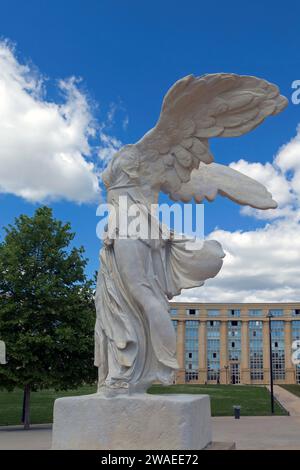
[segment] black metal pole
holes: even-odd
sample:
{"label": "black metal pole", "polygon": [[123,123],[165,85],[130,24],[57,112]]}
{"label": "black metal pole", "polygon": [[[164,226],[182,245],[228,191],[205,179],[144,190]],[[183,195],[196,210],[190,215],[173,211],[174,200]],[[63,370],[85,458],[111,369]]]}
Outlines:
{"label": "black metal pole", "polygon": [[270,382],[271,402],[271,413],[274,414],[274,401],[273,382],[273,370],[272,351],[272,337],[271,324],[271,320],[272,316],[270,315],[268,316],[269,320],[269,341],[270,361]]}

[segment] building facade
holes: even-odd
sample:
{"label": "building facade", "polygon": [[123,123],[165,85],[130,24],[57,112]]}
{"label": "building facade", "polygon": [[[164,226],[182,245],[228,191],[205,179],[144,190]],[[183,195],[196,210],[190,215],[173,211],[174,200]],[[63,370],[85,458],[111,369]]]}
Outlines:
{"label": "building facade", "polygon": [[198,383],[243,384],[268,384],[270,380],[270,356],[269,323],[268,314],[272,313],[272,358],[274,383],[300,383],[300,366],[295,366],[292,361],[292,342],[300,339],[300,303],[245,304],[191,303],[179,303],[171,302],[170,307],[170,315],[177,335],[177,356],[179,367],[176,378],[176,383]]}

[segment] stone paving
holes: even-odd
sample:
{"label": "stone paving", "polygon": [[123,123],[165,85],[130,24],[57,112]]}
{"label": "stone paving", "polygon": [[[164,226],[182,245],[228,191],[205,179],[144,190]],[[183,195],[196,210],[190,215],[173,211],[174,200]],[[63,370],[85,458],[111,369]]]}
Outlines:
{"label": "stone paving", "polygon": [[51,443],[52,425],[32,425],[30,430],[25,431],[22,426],[0,426],[0,450],[43,450],[50,449]]}
{"label": "stone paving", "polygon": [[[280,450],[287,449],[295,449],[300,450],[300,416],[284,416],[244,417],[242,416],[240,420],[236,420],[232,417],[216,417],[212,418],[213,430],[213,440],[220,443],[229,442],[236,442],[236,449],[250,449],[254,450],[271,449],[276,449]],[[0,427],[0,449],[31,449],[35,450],[50,449],[51,443],[51,425],[34,425],[30,431],[25,431],[20,427],[15,426],[9,427]]]}
{"label": "stone paving", "polygon": [[[300,418],[300,398],[292,393],[277,385],[274,385],[274,395],[278,402],[289,412],[290,416],[299,416]],[[270,387],[267,388],[270,390]]]}
{"label": "stone paving", "polygon": [[232,441],[236,443],[236,449],[267,450],[300,450],[300,417],[284,416],[264,416],[260,417],[243,417],[239,420],[229,417],[218,417],[212,418],[213,422],[213,439],[217,441]]}
{"label": "stone paving", "polygon": [[274,395],[278,402],[289,412],[289,416],[248,417],[243,417],[239,420],[233,420],[229,417],[219,417],[213,418],[213,436],[214,440],[223,441],[235,441],[237,449],[254,449],[261,450],[265,449],[272,450],[300,450],[300,398],[277,385],[274,385]]}

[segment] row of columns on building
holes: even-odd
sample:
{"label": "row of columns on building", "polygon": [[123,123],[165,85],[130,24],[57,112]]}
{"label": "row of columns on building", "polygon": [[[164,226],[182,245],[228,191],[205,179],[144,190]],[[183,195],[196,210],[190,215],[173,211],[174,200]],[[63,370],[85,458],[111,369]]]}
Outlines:
{"label": "row of columns on building", "polygon": [[[240,375],[241,383],[246,384],[252,383],[250,376],[249,334],[248,321],[241,318],[233,318],[241,322],[241,348]],[[198,383],[205,383],[207,380],[207,324],[208,318],[204,319],[198,319],[199,323],[198,342],[198,369]],[[228,355],[228,336],[227,325],[229,320],[215,319],[220,322],[220,384],[229,384],[228,371],[229,364]],[[189,320],[177,319],[177,357],[179,368],[177,375],[177,382],[185,382],[185,323]],[[292,336],[291,321],[285,321],[285,372],[285,383],[293,383],[295,380],[295,368],[292,363],[291,359],[292,353]],[[270,352],[269,345],[269,325],[268,319],[262,317],[255,319],[263,322],[263,335],[262,339],[263,343],[263,357],[264,383],[269,383]]]}

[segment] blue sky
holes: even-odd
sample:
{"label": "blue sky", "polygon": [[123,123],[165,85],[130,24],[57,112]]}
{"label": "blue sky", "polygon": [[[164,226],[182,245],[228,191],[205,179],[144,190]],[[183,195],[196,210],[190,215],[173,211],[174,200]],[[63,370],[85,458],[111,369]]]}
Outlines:
{"label": "blue sky", "polygon": [[[300,3],[295,1],[280,2],[255,0],[250,3],[226,1],[205,2],[195,1],[160,1],[42,0],[1,0],[0,36],[16,44],[15,56],[19,63],[32,63],[46,80],[44,100],[58,104],[62,98],[58,91],[57,80],[73,76],[82,78],[79,88],[88,96],[90,111],[99,124],[106,122],[105,132],[123,143],[133,143],[155,124],[164,94],[177,79],[189,74],[198,75],[215,72],[232,72],[259,76],[277,84],[289,100],[292,94],[291,83],[300,78],[299,31]],[[250,164],[271,162],[281,146],[296,136],[296,129],[300,119],[300,106],[291,104],[284,113],[268,120],[252,133],[237,139],[214,139],[211,145],[216,161],[228,164],[243,159]],[[88,274],[97,269],[100,243],[96,236],[96,203],[80,203],[62,199],[48,204],[53,207],[55,216],[71,222],[76,234],[75,244],[84,244],[89,259]],[[205,204],[205,228],[207,235],[217,227],[229,233],[239,230],[252,232],[265,227],[270,221],[241,213],[237,205],[220,197],[212,204]],[[40,202],[30,202],[15,194],[1,193],[1,226],[11,222],[21,213],[32,214]],[[92,152],[101,144],[97,133],[90,141]],[[109,122],[109,113],[113,106],[114,118]],[[277,299],[286,299],[280,294]]]}

